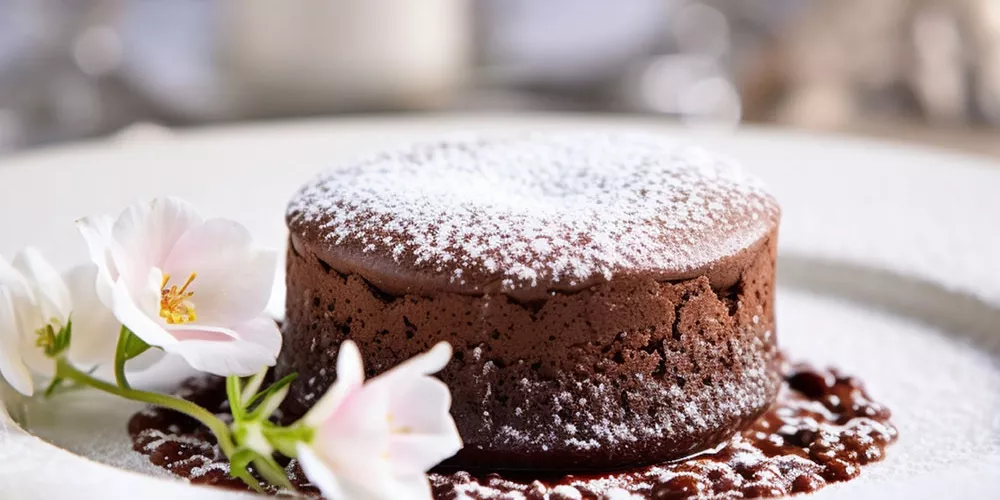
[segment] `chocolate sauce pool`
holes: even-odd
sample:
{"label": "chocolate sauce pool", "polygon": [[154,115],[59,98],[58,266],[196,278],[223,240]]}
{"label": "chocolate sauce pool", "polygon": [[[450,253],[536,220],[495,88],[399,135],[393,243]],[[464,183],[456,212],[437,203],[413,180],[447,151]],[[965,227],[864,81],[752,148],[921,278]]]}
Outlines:
{"label": "chocolate sauce pool", "polygon": [[[784,383],[777,401],[755,424],[717,450],[676,462],[600,475],[582,475],[551,477],[532,477],[521,474],[478,474],[450,471],[436,471],[429,476],[436,499],[454,500],[526,497],[530,500],[608,499],[629,498],[683,499],[694,498],[760,498],[815,491],[828,483],[848,480],[860,474],[862,466],[882,459],[887,446],[896,440],[897,431],[890,421],[890,410],[870,399],[859,380],[834,370],[818,370],[805,365],[788,365],[783,369]],[[149,408],[133,416],[128,425],[135,450],[146,455],[152,463],[195,483],[242,489],[247,487],[228,475],[228,463],[218,450],[211,435],[194,420],[168,410]],[[226,414],[224,383],[220,378],[202,378],[187,381],[177,395]],[[300,493],[317,493],[292,460],[286,470]],[[266,487],[271,494],[289,493]]]}

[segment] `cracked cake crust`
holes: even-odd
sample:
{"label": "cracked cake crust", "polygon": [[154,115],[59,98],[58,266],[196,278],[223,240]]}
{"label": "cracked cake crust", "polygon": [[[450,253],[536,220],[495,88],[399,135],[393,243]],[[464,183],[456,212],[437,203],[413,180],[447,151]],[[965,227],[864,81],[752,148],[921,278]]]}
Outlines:
{"label": "cracked cake crust", "polygon": [[340,273],[292,239],[288,256],[288,296],[285,347],[279,359],[278,376],[298,371],[300,382],[292,387],[290,414],[303,413],[335,379],[334,368],[338,345],[349,337],[360,345],[369,377],[382,372],[445,339],[455,348],[454,360],[438,375],[452,390],[452,412],[466,446],[449,464],[473,468],[582,470],[616,468],[680,458],[720,443],[749,424],[773,401],[779,383],[772,300],[776,231],[763,240],[746,251],[755,255],[734,286],[714,291],[706,276],[667,284],[638,274],[618,278],[580,292],[551,294],[547,300],[521,303],[502,295],[473,296],[443,293],[430,297],[385,294],[357,275]]}

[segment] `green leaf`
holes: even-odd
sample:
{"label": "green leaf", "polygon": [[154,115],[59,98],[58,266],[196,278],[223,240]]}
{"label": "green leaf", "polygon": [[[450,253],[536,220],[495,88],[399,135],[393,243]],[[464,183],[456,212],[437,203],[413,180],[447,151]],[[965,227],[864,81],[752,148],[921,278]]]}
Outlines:
{"label": "green leaf", "polygon": [[230,459],[230,475],[239,479],[258,492],[264,492],[258,482],[249,471],[248,466],[251,462],[263,478],[272,485],[292,491],[294,490],[283,468],[270,456],[263,455],[249,448],[240,447]]}
{"label": "green leaf", "polygon": [[253,463],[262,477],[271,484],[287,490],[294,491],[294,487],[291,484],[284,469],[277,464],[273,457],[262,455],[258,453],[256,458]]}
{"label": "green leaf", "polygon": [[124,353],[126,361],[137,357],[152,347],[137,336],[130,330],[123,326],[123,331],[127,333],[125,341]]}
{"label": "green leaf", "polygon": [[288,387],[286,385],[275,391],[269,391],[260,403],[250,413],[248,417],[251,421],[262,420],[266,420],[274,413],[284,400],[288,393]]}
{"label": "green leaf", "polygon": [[296,373],[292,373],[280,379],[272,384],[263,391],[254,396],[245,407],[248,409],[254,407],[254,405],[269,397],[274,393],[284,388],[293,382],[297,378],[298,374]]}
{"label": "green leaf", "polygon": [[241,480],[256,492],[264,493],[257,479],[249,472],[247,466],[258,456],[254,451],[246,448],[243,448],[236,451],[230,458],[230,475]]}
{"label": "green leaf", "polygon": [[241,399],[240,403],[243,408],[249,407],[252,399],[258,392],[269,371],[269,367],[264,367],[254,375],[246,379],[241,392]]}
{"label": "green leaf", "polygon": [[137,336],[129,329],[123,325],[120,330],[119,337],[116,349],[115,362],[115,378],[119,387],[129,389],[130,387],[125,374],[125,365],[127,361],[138,356],[150,348],[151,346]]}
{"label": "green leaf", "polygon": [[69,348],[72,336],[72,314],[67,319],[66,325],[61,328],[54,340],[54,357],[65,351]]}

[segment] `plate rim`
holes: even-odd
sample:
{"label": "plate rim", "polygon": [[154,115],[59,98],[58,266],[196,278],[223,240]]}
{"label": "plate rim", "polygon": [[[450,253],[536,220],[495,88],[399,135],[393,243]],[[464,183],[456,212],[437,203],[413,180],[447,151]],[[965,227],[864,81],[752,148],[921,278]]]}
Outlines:
{"label": "plate rim", "polygon": [[[517,124],[536,126],[588,126],[642,128],[671,133],[689,133],[691,129],[645,117],[564,114],[450,113],[440,115],[368,116],[343,119],[314,119],[272,123],[214,127],[148,135],[126,133],[107,140],[69,144],[0,158],[0,185],[4,185],[4,178],[32,176],[31,169],[38,169],[42,165],[63,165],[63,169],[77,169],[86,162],[77,160],[80,156],[95,158],[168,149],[175,146],[212,148],[212,143],[265,136],[289,137],[298,134],[351,134],[356,129],[364,131],[428,124],[438,127],[458,126],[496,131],[518,129]],[[122,486],[111,492],[98,490],[102,485],[87,481],[77,481],[74,488],[87,488],[106,497],[131,498],[140,491],[145,498],[173,498],[179,493],[194,498],[241,498],[249,495],[203,487],[193,490],[190,485],[174,480],[146,475],[109,466],[69,452],[39,439],[14,424],[3,405],[0,406],[0,490],[9,482],[1,478],[25,477],[25,467],[16,467],[18,451],[27,450],[31,456],[43,455],[62,466],[75,467],[97,475],[120,478]],[[938,147],[900,143],[886,140],[770,127],[751,126],[742,128],[736,135],[746,142],[762,141],[768,143],[787,141],[819,147],[828,146],[867,151],[874,155],[929,157],[954,166],[952,173],[957,178],[995,177],[1000,185],[1000,171],[995,160],[980,155],[950,151]],[[948,290],[972,294],[991,305],[1000,307],[995,290],[966,289],[938,282],[932,274],[930,281]],[[47,497],[53,493],[44,482],[36,482],[17,492],[29,498]],[[866,262],[864,255],[850,255],[844,262],[897,272],[898,268],[886,267],[883,261]],[[725,141],[728,132],[716,130],[699,130],[694,134],[706,138]],[[925,162],[910,172],[915,176],[941,173]],[[813,258],[808,249],[794,246],[782,248],[781,255],[803,253]],[[1000,291],[1000,275],[996,275],[993,285]],[[990,484],[1000,487],[1000,477]]]}

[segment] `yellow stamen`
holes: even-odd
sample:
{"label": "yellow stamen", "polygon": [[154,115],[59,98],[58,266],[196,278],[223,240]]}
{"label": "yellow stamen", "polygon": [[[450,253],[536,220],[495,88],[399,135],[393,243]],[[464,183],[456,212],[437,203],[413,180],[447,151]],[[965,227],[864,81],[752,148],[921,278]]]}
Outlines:
{"label": "yellow stamen", "polygon": [[178,293],[182,293],[181,294],[185,293],[188,287],[194,280],[197,276],[197,274],[195,273],[191,273],[186,281]]}
{"label": "yellow stamen", "polygon": [[48,350],[53,348],[55,344],[55,332],[52,325],[47,325],[35,331],[36,337],[35,346],[44,350]]}
{"label": "yellow stamen", "polygon": [[170,274],[165,274],[162,282],[160,317],[164,318],[168,324],[183,324],[192,322],[197,320],[194,304],[189,299],[194,296],[194,292],[189,292],[188,288],[197,277],[197,273],[191,273],[183,285],[179,289],[176,285],[166,288],[170,278]]}

